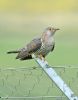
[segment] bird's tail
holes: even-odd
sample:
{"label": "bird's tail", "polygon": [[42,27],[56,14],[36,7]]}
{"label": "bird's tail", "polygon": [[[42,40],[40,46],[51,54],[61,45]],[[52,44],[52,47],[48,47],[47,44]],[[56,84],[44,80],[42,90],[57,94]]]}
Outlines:
{"label": "bird's tail", "polygon": [[19,51],[11,51],[7,52],[7,54],[15,53],[19,53]]}

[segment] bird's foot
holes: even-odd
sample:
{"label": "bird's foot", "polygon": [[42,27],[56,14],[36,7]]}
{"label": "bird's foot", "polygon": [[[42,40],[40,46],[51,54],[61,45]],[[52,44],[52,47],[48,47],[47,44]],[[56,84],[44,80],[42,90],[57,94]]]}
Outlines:
{"label": "bird's foot", "polygon": [[47,60],[46,62],[45,59],[42,55],[38,55],[38,57],[42,62],[43,63],[48,64]]}
{"label": "bird's foot", "polygon": [[37,56],[39,57],[38,58],[42,60],[43,61],[45,61],[45,59],[41,54]]}
{"label": "bird's foot", "polygon": [[49,62],[45,61],[45,59],[42,59],[42,63],[45,63],[45,65],[48,65],[48,63]]}
{"label": "bird's foot", "polygon": [[48,66],[48,62],[46,61],[45,62]]}

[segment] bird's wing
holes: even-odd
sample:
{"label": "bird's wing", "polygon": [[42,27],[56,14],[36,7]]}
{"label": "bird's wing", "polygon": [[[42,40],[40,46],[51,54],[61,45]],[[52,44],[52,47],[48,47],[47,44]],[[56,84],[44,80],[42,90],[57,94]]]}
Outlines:
{"label": "bird's wing", "polygon": [[52,47],[51,51],[53,51],[55,47],[55,41],[52,45]]}
{"label": "bird's wing", "polygon": [[39,48],[40,50],[41,44],[42,46],[41,38],[37,38],[33,39],[28,45],[27,43],[27,51],[30,53],[36,52]]}
{"label": "bird's wing", "polygon": [[30,56],[32,52],[33,53],[36,52],[39,48],[40,50],[41,44],[42,46],[41,38],[37,38],[33,39],[30,43],[25,46],[27,47],[22,48],[18,54],[16,58],[18,59],[18,58],[22,59],[26,59],[25,58]]}

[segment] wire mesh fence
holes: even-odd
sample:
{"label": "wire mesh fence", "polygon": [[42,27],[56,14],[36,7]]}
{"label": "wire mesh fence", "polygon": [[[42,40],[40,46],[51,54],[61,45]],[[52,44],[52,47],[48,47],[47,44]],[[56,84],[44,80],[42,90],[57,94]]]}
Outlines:
{"label": "wire mesh fence", "polygon": [[[57,87],[54,83],[55,82],[51,81],[43,71],[43,70],[40,69],[42,68],[34,67],[22,67],[20,68],[1,68],[0,71],[0,98],[3,100],[67,100],[67,99],[63,94]],[[75,93],[77,96],[78,94],[78,67],[70,66],[55,66],[54,68],[56,71],[68,85]]]}
{"label": "wire mesh fence", "polygon": [[62,96],[36,96],[34,97],[3,97],[0,99],[6,99],[11,100],[15,99],[16,100],[30,100],[28,99],[33,100],[68,100],[64,98],[66,97]]}

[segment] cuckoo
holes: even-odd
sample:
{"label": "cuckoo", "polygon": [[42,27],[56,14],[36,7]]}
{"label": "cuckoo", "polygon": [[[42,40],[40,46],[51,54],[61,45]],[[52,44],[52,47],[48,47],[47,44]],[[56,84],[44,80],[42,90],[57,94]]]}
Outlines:
{"label": "cuckoo", "polygon": [[53,51],[55,46],[54,35],[57,30],[60,30],[58,28],[48,27],[47,27],[39,38],[35,38],[31,41],[24,47],[18,50],[10,51],[6,53],[10,54],[13,53],[17,53],[16,59],[25,60],[33,59],[32,58],[32,54],[36,55],[34,56],[41,58],[39,59],[43,59],[44,58],[45,60],[45,56],[46,57],[48,53]]}

